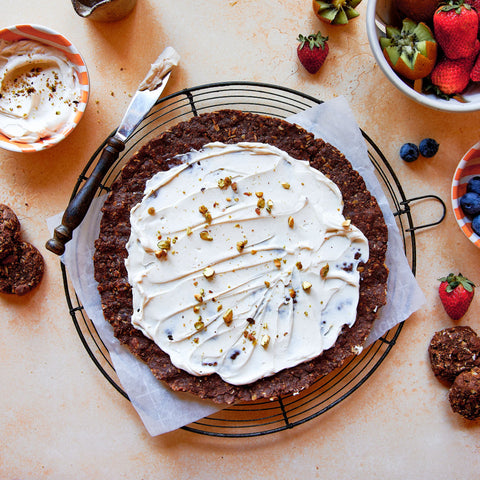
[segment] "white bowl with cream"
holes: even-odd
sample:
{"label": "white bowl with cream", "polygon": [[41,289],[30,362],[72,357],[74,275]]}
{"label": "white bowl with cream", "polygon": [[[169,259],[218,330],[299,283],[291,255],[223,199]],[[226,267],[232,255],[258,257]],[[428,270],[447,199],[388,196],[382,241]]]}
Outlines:
{"label": "white bowl with cream", "polygon": [[79,122],[87,105],[89,94],[89,81],[86,66],[80,54],[71,42],[57,32],[43,26],[26,24],[11,26],[0,30],[0,147],[11,151],[27,153],[40,151],[54,146],[70,134]]}

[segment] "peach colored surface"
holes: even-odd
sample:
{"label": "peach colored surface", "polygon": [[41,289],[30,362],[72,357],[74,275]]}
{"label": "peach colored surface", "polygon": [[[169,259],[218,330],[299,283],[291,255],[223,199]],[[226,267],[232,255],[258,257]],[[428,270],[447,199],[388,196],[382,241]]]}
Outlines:
{"label": "peach colored surface", "polygon": [[[2,1],[2,26],[29,23],[44,25],[66,35],[80,51],[89,69],[91,87],[89,104],[81,122],[68,138],[50,150],[29,155],[0,150],[0,202],[10,204],[21,220],[24,238],[43,250],[47,270],[40,287],[25,297],[0,296],[2,331],[0,339],[0,479],[217,479],[231,478],[254,479],[452,479],[475,478],[480,470],[480,421],[470,423],[449,411],[446,388],[433,377],[427,356],[427,346],[434,331],[454,324],[445,314],[436,293],[439,276],[458,270],[480,285],[480,252],[458,228],[450,203],[450,190],[455,168],[467,150],[480,139],[480,113],[448,114],[424,108],[404,96],[384,78],[370,51],[365,30],[366,0],[359,6],[360,16],[347,27],[326,27],[312,14],[311,3],[304,0],[140,0],[128,18],[114,23],[94,23],[76,16],[69,0],[34,2],[27,0]],[[65,208],[78,175],[93,152],[117,124],[136,87],[153,60],[169,44],[181,54],[181,65],[172,76],[166,93],[209,82],[228,80],[262,81],[294,88],[325,100],[341,94],[347,98],[361,127],[370,135],[390,161],[409,198],[428,193],[440,196],[449,208],[443,224],[417,233],[417,277],[428,300],[424,308],[408,320],[392,353],[361,389],[324,415],[290,431],[247,440],[209,438],[181,430],[151,439],[130,403],[118,394],[97,370],[81,344],[68,313],[58,258],[42,248],[49,237],[45,220]],[[297,34],[315,33],[319,28],[330,37],[330,55],[321,71],[312,77],[299,66],[295,54]],[[424,136],[438,139],[441,151],[433,158],[406,164],[399,159],[398,150],[405,141],[419,142]],[[412,210],[416,224],[424,224],[438,217],[439,209],[435,202],[418,202]],[[480,293],[461,322],[480,332]]]}

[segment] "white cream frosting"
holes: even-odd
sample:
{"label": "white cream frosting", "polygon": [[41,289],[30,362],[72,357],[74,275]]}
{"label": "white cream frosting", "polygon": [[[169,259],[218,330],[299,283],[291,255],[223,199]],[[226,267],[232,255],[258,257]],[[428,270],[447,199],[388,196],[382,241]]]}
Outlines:
{"label": "white cream frosting", "polygon": [[73,67],[66,56],[59,50],[32,40],[23,40],[12,42],[0,41],[0,131],[6,136],[17,142],[26,143],[33,143],[56,132],[69,122],[77,108],[80,97],[80,86]]}
{"label": "white cream frosting", "polygon": [[180,58],[180,56],[173,47],[167,47],[159,56],[151,66],[149,71],[144,79],[140,84],[138,88],[140,90],[153,90],[157,88],[167,73],[171,71],[173,67],[178,65]]}
{"label": "white cream frosting", "polygon": [[213,143],[181,157],[183,164],[157,174],[147,182],[144,198],[131,210],[131,235],[127,245],[128,257],[125,261],[133,294],[133,310],[132,323],[169,355],[174,365],[194,375],[219,374],[226,382],[238,385],[247,384],[316,357],[334,344],[344,325],[350,326],[355,322],[359,293],[358,263],[368,261],[368,242],[364,235],[342,215],[343,201],[337,186],[307,162],[293,159],[283,151],[265,144],[245,143],[230,145]]}

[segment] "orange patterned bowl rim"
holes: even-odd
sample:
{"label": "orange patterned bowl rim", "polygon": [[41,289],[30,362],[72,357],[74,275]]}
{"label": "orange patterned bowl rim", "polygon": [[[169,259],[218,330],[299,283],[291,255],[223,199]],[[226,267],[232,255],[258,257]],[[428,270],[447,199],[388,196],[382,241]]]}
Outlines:
{"label": "orange patterned bowl rim", "polygon": [[471,224],[471,219],[464,214],[460,205],[460,198],[466,193],[467,183],[469,179],[475,176],[480,176],[480,141],[466,153],[457,166],[452,182],[451,195],[453,211],[457,222],[463,232],[470,241],[480,248],[480,238],[473,230]]}
{"label": "orange patterned bowl rim", "polygon": [[80,101],[73,116],[68,123],[53,135],[41,139],[34,143],[23,143],[12,141],[11,139],[0,133],[0,147],[11,151],[25,153],[37,152],[52,147],[68,136],[78,124],[82,117],[88,102],[89,94],[89,80],[88,73],[85,62],[80,54],[73,44],[66,37],[51,29],[43,26],[32,24],[23,24],[6,27],[0,30],[0,39],[11,42],[21,40],[33,40],[58,49],[64,53],[71,63],[77,76],[80,89]]}

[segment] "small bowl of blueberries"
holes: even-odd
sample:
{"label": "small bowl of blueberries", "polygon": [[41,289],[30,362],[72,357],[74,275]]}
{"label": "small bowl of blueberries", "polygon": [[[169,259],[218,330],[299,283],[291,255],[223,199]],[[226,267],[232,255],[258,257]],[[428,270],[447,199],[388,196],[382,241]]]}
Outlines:
{"label": "small bowl of blueberries", "polygon": [[451,194],[453,211],[458,225],[470,241],[480,248],[480,141],[466,153],[457,166],[452,183]]}

